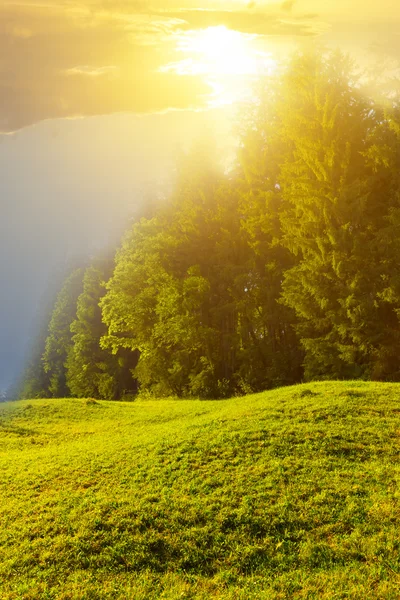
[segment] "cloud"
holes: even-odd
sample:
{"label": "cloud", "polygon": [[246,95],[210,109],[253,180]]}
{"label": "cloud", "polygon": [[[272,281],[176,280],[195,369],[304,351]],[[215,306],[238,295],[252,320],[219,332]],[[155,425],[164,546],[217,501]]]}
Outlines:
{"label": "cloud", "polygon": [[169,17],[182,20],[181,29],[197,29],[223,25],[228,28],[244,33],[263,35],[298,36],[314,36],[318,31],[313,27],[312,20],[317,16],[313,14],[301,15],[291,19],[290,23],[282,19],[279,13],[271,11],[229,11],[205,10],[195,9],[193,10],[184,10],[168,13]]}
{"label": "cloud", "polygon": [[215,3],[204,1],[205,8],[197,8],[193,0],[187,0],[178,8],[168,7],[168,1],[153,0],[151,7],[147,2],[135,1],[84,0],[77,2],[59,1],[8,0],[0,6],[0,132],[10,132],[49,118],[82,116],[120,112],[142,113],[204,106],[212,90],[200,77],[170,72],[161,68],[177,59],[175,44],[177,34],[190,30],[222,25],[241,32],[270,36],[288,36],[305,37],[315,35],[318,30],[312,16],[292,15],[290,19],[283,19],[279,5],[261,8],[256,3],[251,10],[246,6],[230,10],[214,8]]}
{"label": "cloud", "polygon": [[115,73],[119,68],[115,66],[106,66],[95,68],[86,65],[84,66],[79,66],[68,69],[64,72],[68,75],[80,75],[88,77],[98,77]]}

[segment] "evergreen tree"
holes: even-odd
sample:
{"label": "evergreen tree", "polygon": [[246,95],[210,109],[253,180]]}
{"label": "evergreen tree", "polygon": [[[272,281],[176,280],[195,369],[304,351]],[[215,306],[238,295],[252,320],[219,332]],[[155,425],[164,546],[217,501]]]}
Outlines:
{"label": "evergreen tree", "polygon": [[307,378],[385,377],[399,371],[397,359],[395,349],[400,334],[396,314],[382,295],[387,262],[391,254],[381,243],[387,220],[398,205],[398,185],[394,182],[393,167],[386,159],[387,153],[399,156],[383,112],[372,100],[361,93],[348,58],[335,54],[328,59],[312,54],[295,59],[284,79],[283,91],[277,111],[281,135],[285,143],[285,157],[281,165],[279,183],[284,204],[281,216],[284,244],[297,258],[298,264],[285,273],[283,298],[295,310],[299,319],[297,330],[306,352],[305,366]]}
{"label": "evergreen tree", "polygon": [[247,291],[240,301],[243,310],[242,321],[247,328],[246,359],[241,367],[248,377],[253,373],[253,389],[257,390],[280,385],[295,383],[301,380],[303,372],[302,366],[303,352],[294,328],[296,322],[295,311],[281,302],[282,284],[285,272],[296,263],[296,257],[282,244],[281,215],[283,202],[280,183],[281,165],[285,158],[285,142],[281,133],[277,116],[278,98],[281,82],[268,80],[266,90],[259,86],[259,98],[247,120],[247,126],[242,132],[238,158],[239,162],[237,188],[240,195],[239,211],[241,216],[241,227],[250,250],[247,254],[247,267],[244,271],[242,287]]}
{"label": "evergreen tree", "polygon": [[115,356],[100,347],[100,339],[106,332],[106,327],[103,322],[99,303],[105,292],[105,283],[112,273],[113,261],[99,258],[95,260],[91,266],[86,269],[83,280],[83,290],[77,301],[76,317],[69,328],[72,334],[71,344],[66,361],[66,384],[72,395],[78,397],[90,397],[112,399],[118,398],[127,390],[132,390],[135,385],[129,370],[136,366],[136,355],[130,357],[130,364],[127,356]]}
{"label": "evergreen tree", "polygon": [[13,398],[32,398],[49,397],[50,374],[44,371],[43,356],[45,350],[48,333],[49,324],[57,297],[57,295],[65,279],[65,270],[58,268],[52,273],[37,309],[36,320],[28,354],[24,368],[19,378],[13,383],[11,393]]}
{"label": "evergreen tree", "polygon": [[206,324],[198,327],[198,314],[202,309],[203,301],[208,289],[207,281],[196,268],[184,268],[185,256],[182,240],[178,240],[165,230],[160,217],[149,221],[144,221],[134,226],[132,233],[125,241],[119,253],[114,274],[108,285],[108,292],[102,302],[103,317],[108,326],[108,333],[103,339],[102,345],[117,352],[124,348],[141,353],[135,373],[143,388],[162,395],[174,394],[185,395],[190,379],[198,367],[204,373],[208,367],[206,357],[212,332]]}
{"label": "evergreen tree", "polygon": [[65,365],[70,350],[72,346],[72,334],[70,328],[76,314],[78,298],[82,291],[82,284],[84,269],[78,268],[73,271],[66,279],[61,290],[58,295],[50,321],[48,331],[43,358],[44,370],[49,378],[49,384],[48,391],[52,397],[69,397],[69,390],[66,381],[66,369]]}
{"label": "evergreen tree", "polygon": [[23,399],[44,398],[49,397],[50,393],[49,390],[50,380],[49,375],[45,371],[42,359],[45,346],[45,344],[40,344],[41,340],[36,340],[38,345],[29,357],[29,361],[24,370],[21,377],[21,380],[16,383],[12,393],[16,398]]}
{"label": "evergreen tree", "polygon": [[87,396],[115,398],[134,387],[132,374],[143,390],[159,395],[218,397],[297,382],[303,378],[362,377],[400,380],[400,266],[398,261],[400,216],[400,104],[396,96],[387,95],[385,108],[363,91],[349,60],[340,54],[309,54],[296,56],[284,74],[274,82],[269,79],[243,129],[237,170],[223,174],[208,142],[182,158],[174,190],[167,204],[153,206],[147,216],[131,228],[117,253],[114,271],[110,262],[98,260],[85,272],[82,290],[82,269],[72,274],[59,294],[51,319],[43,357],[44,375],[49,394]]}
{"label": "evergreen tree", "polygon": [[[102,341],[115,351],[122,347],[136,349],[140,352],[140,359],[135,371],[142,388],[161,394],[194,395],[208,396],[226,393],[222,388],[226,386],[229,361],[225,361],[225,368],[218,368],[218,352],[221,346],[215,321],[223,319],[216,304],[221,302],[221,296],[211,289],[210,281],[212,277],[220,228],[218,213],[220,207],[216,194],[220,178],[205,147],[185,159],[180,171],[175,192],[168,207],[150,221],[143,221],[135,227],[118,254],[115,272],[108,286],[108,293],[102,303],[104,321],[108,324],[108,334]],[[225,354],[230,351],[230,345],[223,341],[226,349]],[[217,285],[221,286],[221,277]]]}
{"label": "evergreen tree", "polygon": [[286,315],[290,311],[277,303],[283,274],[270,247],[267,266],[257,255],[242,224],[243,208],[236,178],[228,180],[217,173],[208,152],[196,152],[185,160],[178,177],[178,183],[168,208],[151,220],[136,225],[118,254],[116,268],[108,286],[108,292],[102,303],[103,317],[109,328],[102,344],[116,351],[122,347],[139,350],[140,358],[135,373],[142,387],[155,393],[214,397],[252,390],[295,381],[299,375],[298,344]]}

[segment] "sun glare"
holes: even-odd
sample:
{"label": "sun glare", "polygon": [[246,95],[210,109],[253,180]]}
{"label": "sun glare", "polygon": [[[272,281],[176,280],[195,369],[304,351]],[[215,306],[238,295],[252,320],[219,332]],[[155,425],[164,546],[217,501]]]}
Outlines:
{"label": "sun glare", "polygon": [[251,47],[251,43],[255,36],[245,35],[222,26],[206,28],[198,32],[189,32],[178,45],[178,50],[194,56],[193,72],[211,75],[232,75],[255,74],[258,69],[258,58]]}
{"label": "sun glare", "polygon": [[249,87],[249,80],[256,76],[274,73],[278,63],[272,58],[271,53],[259,49],[256,44],[257,35],[245,34],[229,29],[224,26],[215,26],[203,30],[183,32],[179,34],[175,50],[186,55],[183,59],[167,65],[162,68],[163,71],[172,71],[182,75],[195,75],[202,76],[212,88],[213,92],[210,104],[214,105],[229,104],[243,98]]}

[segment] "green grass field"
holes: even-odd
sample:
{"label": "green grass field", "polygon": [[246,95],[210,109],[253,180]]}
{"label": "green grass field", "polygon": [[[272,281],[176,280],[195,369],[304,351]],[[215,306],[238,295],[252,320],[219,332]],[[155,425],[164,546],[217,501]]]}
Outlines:
{"label": "green grass field", "polygon": [[0,404],[0,600],[83,599],[230,599],[327,598],[400,599],[400,384],[381,384],[362,382],[330,382],[297,386],[225,401],[140,400],[134,403],[100,402],[93,403],[83,400],[39,400]]}

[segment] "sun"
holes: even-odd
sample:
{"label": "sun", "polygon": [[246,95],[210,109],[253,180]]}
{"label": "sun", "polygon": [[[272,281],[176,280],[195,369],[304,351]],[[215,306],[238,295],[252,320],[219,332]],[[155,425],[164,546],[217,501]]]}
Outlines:
{"label": "sun", "polygon": [[216,26],[198,31],[190,32],[180,42],[177,46],[177,50],[193,56],[192,72],[210,75],[243,75],[256,74],[258,67],[258,60],[250,44],[255,36],[247,35],[229,29],[224,26]]}
{"label": "sun", "polygon": [[177,36],[176,45],[176,51],[183,54],[184,58],[178,61],[161,67],[163,71],[172,71],[178,74],[202,76],[210,85],[214,92],[210,100],[210,104],[229,104],[238,100],[245,94],[249,87],[249,80],[261,75],[270,74],[275,71],[277,64],[271,53],[260,49],[258,43],[258,36],[253,34],[245,34],[228,28],[224,26],[215,26],[204,29],[182,32]]}

